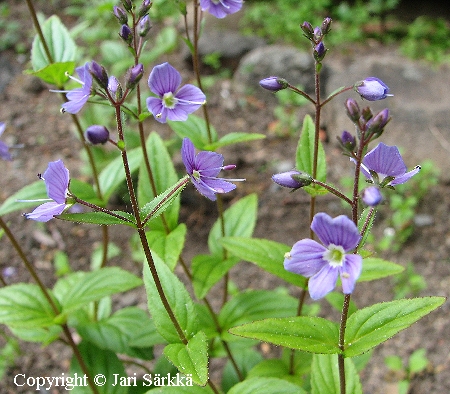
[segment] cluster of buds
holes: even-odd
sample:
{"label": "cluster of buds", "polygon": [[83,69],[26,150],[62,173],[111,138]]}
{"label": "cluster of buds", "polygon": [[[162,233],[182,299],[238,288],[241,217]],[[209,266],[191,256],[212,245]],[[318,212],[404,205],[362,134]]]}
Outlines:
{"label": "cluster of buds", "polygon": [[[151,22],[148,13],[152,5],[152,0],[143,0],[137,11],[135,12],[133,3],[129,0],[122,0],[122,4],[123,8],[118,6],[113,6],[113,12],[118,21],[121,25],[119,32],[119,36],[130,46],[132,45],[134,34],[136,34],[141,37],[145,37],[151,28]],[[133,15],[133,22],[131,28],[128,23],[128,14]]]}
{"label": "cluster of buds", "polygon": [[325,46],[323,40],[326,35],[330,32],[332,19],[328,17],[323,20],[322,25],[314,28],[309,22],[305,22],[300,26],[303,32],[305,37],[310,41],[313,47],[313,54],[314,58],[319,65],[324,58],[328,49]]}

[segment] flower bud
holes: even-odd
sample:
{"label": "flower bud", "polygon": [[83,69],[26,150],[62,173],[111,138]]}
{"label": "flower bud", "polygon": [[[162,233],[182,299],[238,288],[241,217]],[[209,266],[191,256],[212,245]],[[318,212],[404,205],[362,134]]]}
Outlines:
{"label": "flower bud", "polygon": [[351,98],[348,98],[345,103],[345,106],[347,110],[347,114],[349,117],[353,122],[357,122],[361,116],[360,108],[355,100]]}
{"label": "flower bud", "polygon": [[374,186],[370,186],[368,187],[362,191],[362,196],[361,196],[364,203],[369,206],[375,206],[379,204],[382,201],[383,197],[378,187]]}
{"label": "flower bud", "polygon": [[324,58],[327,51],[323,42],[324,41],[321,41],[315,46],[313,54],[315,60],[320,63],[323,59]]}
{"label": "flower bud", "polygon": [[309,39],[311,41],[314,36],[314,30],[312,26],[309,22],[305,21],[304,23],[300,25],[301,28],[304,33],[305,37]]}
{"label": "flower bud", "polygon": [[279,92],[277,91],[285,89],[288,87],[288,83],[285,79],[276,77],[277,76],[272,76],[262,80],[259,82],[260,86],[267,90],[274,92]]}
{"label": "flower bud", "polygon": [[328,34],[331,29],[331,26],[332,20],[330,17],[326,17],[323,21],[321,26],[322,34],[324,35]]}
{"label": "flower bud", "polygon": [[349,152],[353,152],[356,146],[356,141],[355,137],[352,134],[347,131],[343,131],[342,136],[337,138],[343,148],[347,151]]}
{"label": "flower bud", "polygon": [[125,24],[123,24],[119,32],[119,36],[128,44],[130,44],[132,41],[133,37],[131,29]]}
{"label": "flower bud", "polygon": [[357,82],[354,86],[355,91],[357,91],[363,99],[370,101],[375,101],[380,100],[393,95],[389,93],[389,88],[384,82],[377,78],[373,77],[369,77],[361,81]]}
{"label": "flower bud", "polygon": [[133,9],[133,5],[132,0],[122,0],[122,4],[125,9],[125,10],[130,11]]}
{"label": "flower bud", "polygon": [[320,27],[315,27],[314,30],[313,36],[313,40],[315,43],[319,43],[322,39],[323,35]]}
{"label": "flower bud", "polygon": [[116,17],[121,25],[126,24],[127,24],[128,20],[128,16],[125,10],[117,6],[114,6],[113,9],[114,16]]}
{"label": "flower bud", "polygon": [[376,134],[378,137],[382,133],[384,128],[390,119],[389,116],[389,111],[386,107],[385,109],[379,112],[376,116],[372,118],[368,121],[366,126],[366,130],[369,135]]}
{"label": "flower bud", "polygon": [[87,128],[85,132],[85,137],[87,141],[94,145],[99,144],[105,144],[109,139],[109,133],[108,129],[104,126],[100,125],[92,125]]}
{"label": "flower bud", "polygon": [[289,171],[273,175],[272,180],[280,186],[289,188],[296,189],[306,186],[312,183],[313,179],[310,175],[300,172],[296,170]]}
{"label": "flower bud", "polygon": [[152,26],[151,23],[149,15],[147,14],[139,21],[138,28],[138,32],[139,36],[144,37],[147,35]]}
{"label": "flower bud", "polygon": [[150,0],[143,0],[139,9],[138,14],[141,17],[145,16],[148,12],[150,9],[152,5],[152,1]]}
{"label": "flower bud", "polygon": [[106,89],[108,84],[108,76],[106,71],[104,67],[94,61],[93,60],[90,64],[89,68],[89,72],[99,85],[101,87]]}
{"label": "flower bud", "polygon": [[129,89],[133,89],[140,80],[142,77],[144,73],[144,68],[142,64],[138,64],[128,69],[126,76],[126,88]]}

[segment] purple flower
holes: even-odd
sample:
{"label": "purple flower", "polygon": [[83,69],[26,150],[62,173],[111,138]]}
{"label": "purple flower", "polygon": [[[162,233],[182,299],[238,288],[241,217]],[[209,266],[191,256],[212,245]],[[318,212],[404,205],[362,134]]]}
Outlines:
{"label": "purple flower", "polygon": [[334,289],[339,274],[344,294],[351,294],[362,270],[362,257],[356,254],[347,254],[357,246],[361,238],[356,225],[347,217],[342,215],[333,219],[325,213],[316,213],[311,224],[311,228],[322,243],[321,244],[311,239],[303,239],[294,244],[292,250],[285,255],[284,268],[289,271],[310,278],[308,286],[311,298],[316,300],[323,297]]}
{"label": "purple flower", "polygon": [[285,89],[289,86],[286,80],[282,78],[279,78],[275,76],[271,76],[269,77],[259,81],[260,86],[265,89],[273,92],[277,92],[281,90]]}
{"label": "purple flower", "polygon": [[362,81],[358,82],[354,85],[354,89],[361,95],[361,97],[369,101],[375,101],[383,99],[389,96],[393,96],[392,94],[388,94],[389,92],[389,88],[384,82],[379,79],[375,77],[368,77]]}
{"label": "purple flower", "polygon": [[375,206],[379,204],[382,201],[383,197],[378,187],[376,186],[370,186],[366,188],[365,188],[362,193],[362,199],[365,204],[369,206]]}
{"label": "purple flower", "polygon": [[181,80],[181,74],[167,62],[154,67],[149,77],[148,84],[152,92],[159,96],[159,98],[153,97],[147,98],[147,105],[148,109],[159,123],[165,123],[168,119],[174,121],[185,121],[190,113],[196,111],[199,107],[205,103],[206,97],[200,89],[190,84],[185,85],[180,88]]}
{"label": "purple flower", "polygon": [[[53,218],[56,215],[60,215],[70,204],[66,204],[66,200],[69,195],[68,187],[69,185],[69,172],[61,160],[50,162],[46,170],[43,175],[39,175],[40,179],[44,180],[50,201],[43,204],[34,209],[34,211],[30,213],[24,214],[25,218],[42,222],[46,222]],[[30,201],[43,201],[41,200],[27,200]]]}
{"label": "purple flower", "polygon": [[84,136],[85,134],[85,139],[94,145],[99,144],[104,144],[109,141],[109,131],[105,126],[101,125],[90,125],[86,130]]}
{"label": "purple flower", "polygon": [[200,0],[200,6],[203,11],[207,11],[214,16],[218,18],[223,18],[230,14],[236,13],[242,8],[243,2],[242,0]]}
{"label": "purple flower", "polygon": [[[196,189],[203,195],[211,200],[216,201],[216,193],[226,193],[236,188],[236,185],[216,177],[221,170],[230,170],[235,168],[235,165],[231,165],[223,166],[224,159],[222,155],[214,152],[206,151],[202,151],[195,155],[195,149],[193,144],[189,138],[183,138],[181,153],[184,165],[189,176]],[[245,179],[233,179],[233,181],[241,181]]]}
{"label": "purple flower", "polygon": [[421,167],[417,165],[413,170],[406,172],[407,168],[396,146],[388,146],[383,143],[379,143],[376,147],[366,154],[361,164],[361,172],[371,181],[382,186],[393,186],[404,183],[420,171]]}
{"label": "purple flower", "polygon": [[89,69],[90,69],[89,63],[86,63],[84,66],[76,68],[76,71],[79,76],[79,80],[73,77],[69,77],[82,85],[82,88],[76,88],[70,91],[52,90],[50,91],[54,92],[61,92],[66,94],[68,101],[62,105],[62,112],[67,112],[73,114],[75,114],[79,112],[90,97],[93,79]]}
{"label": "purple flower", "polygon": [[312,181],[312,177],[309,175],[296,170],[289,171],[273,175],[272,180],[280,186],[289,188],[296,189],[309,185]]}
{"label": "purple flower", "polygon": [[[0,158],[6,161],[11,161],[12,159],[11,155],[9,152],[9,147],[4,142],[0,141]],[[4,122],[0,122],[0,136],[2,135],[6,128],[6,126]]]}

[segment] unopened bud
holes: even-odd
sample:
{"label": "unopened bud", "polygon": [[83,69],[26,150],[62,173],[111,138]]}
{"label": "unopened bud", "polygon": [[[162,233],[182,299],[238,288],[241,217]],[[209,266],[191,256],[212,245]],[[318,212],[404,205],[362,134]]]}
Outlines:
{"label": "unopened bud", "polygon": [[133,5],[132,0],[122,0],[122,4],[125,9],[125,10],[130,11],[133,9]]}
{"label": "unopened bud", "polygon": [[341,145],[344,149],[345,150],[349,152],[353,152],[356,146],[356,140],[354,136],[350,133],[347,131],[343,131],[342,135],[338,139]]}
{"label": "unopened bud", "polygon": [[144,37],[147,35],[152,26],[151,23],[149,15],[147,14],[139,21],[138,28],[138,32],[139,36]]}
{"label": "unopened bud", "polygon": [[300,172],[296,170],[289,171],[273,175],[272,180],[279,185],[285,187],[293,189],[297,189],[308,185],[312,183],[313,179],[310,175]]}
{"label": "unopened bud", "polygon": [[363,191],[361,196],[364,203],[369,206],[375,206],[379,204],[382,201],[383,197],[378,187],[374,186],[370,186],[363,190]]}
{"label": "unopened bud", "polygon": [[89,71],[92,76],[96,81],[102,88],[106,89],[108,84],[108,76],[106,71],[104,67],[94,61],[92,61],[89,67]]}
{"label": "unopened bud", "polygon": [[370,135],[375,134],[378,136],[382,133],[384,128],[390,119],[389,116],[389,112],[388,108],[385,108],[385,109],[381,111],[367,122],[366,130]]}
{"label": "unopened bud", "polygon": [[285,79],[274,76],[272,76],[262,80],[259,82],[260,86],[267,90],[274,92],[279,92],[277,91],[285,89],[288,87],[288,83]]}
{"label": "unopened bud", "polygon": [[137,64],[129,69],[127,72],[126,77],[126,88],[129,89],[133,89],[140,80],[142,77],[144,73],[144,68],[142,64]]}
{"label": "unopened bud", "polygon": [[322,34],[324,35],[328,34],[331,29],[331,26],[332,20],[330,17],[326,17],[323,21],[321,26]]}
{"label": "unopened bud", "polygon": [[114,16],[118,19],[119,23],[123,25],[123,24],[127,24],[128,20],[128,16],[126,11],[121,8],[117,6],[114,6],[113,9]]}
{"label": "unopened bud", "polygon": [[360,119],[361,115],[360,109],[357,103],[354,99],[350,98],[346,100],[345,105],[347,112],[347,114],[352,121],[356,122]]}
{"label": "unopened bud", "polygon": [[314,36],[314,30],[310,22],[304,21],[300,26],[302,30],[304,33],[305,37],[309,39],[310,40],[312,40]]}
{"label": "unopened bud", "polygon": [[313,39],[315,43],[319,43],[321,40],[323,36],[322,32],[320,27],[315,27],[314,30]]}
{"label": "unopened bud", "polygon": [[122,25],[120,30],[119,32],[119,36],[128,44],[130,44],[132,41],[133,37],[131,29],[125,24],[123,25]]}
{"label": "unopened bud", "polygon": [[315,60],[320,63],[323,59],[324,58],[327,51],[323,42],[324,41],[321,41],[315,46],[313,55]]}
{"label": "unopened bud", "polygon": [[87,128],[85,132],[85,136],[86,140],[95,145],[98,144],[105,144],[109,139],[109,133],[108,129],[104,126],[100,125],[92,125]]}
{"label": "unopened bud", "polygon": [[140,7],[139,8],[138,14],[141,18],[142,17],[147,14],[150,9],[152,5],[152,1],[150,0],[143,0]]}

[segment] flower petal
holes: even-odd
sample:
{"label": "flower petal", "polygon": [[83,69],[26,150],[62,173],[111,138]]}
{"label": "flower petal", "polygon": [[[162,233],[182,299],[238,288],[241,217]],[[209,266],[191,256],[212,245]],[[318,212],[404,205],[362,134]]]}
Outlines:
{"label": "flower petal", "polygon": [[198,191],[203,195],[213,201],[217,198],[215,194],[220,193],[226,193],[235,189],[237,187],[234,184],[218,178],[210,179],[206,179],[202,177],[198,180],[192,177],[191,178],[192,182]]}
{"label": "flower petal", "polygon": [[69,171],[63,164],[62,160],[57,160],[59,161],[50,162],[46,170],[43,175],[44,180],[47,190],[48,197],[52,199],[59,204],[65,204],[66,196],[68,190],[69,180]]}
{"label": "flower petal", "polygon": [[304,239],[295,243],[289,254],[285,255],[284,268],[289,271],[306,277],[310,277],[314,275],[324,267],[328,263],[323,259],[323,255],[327,250],[324,246],[313,240],[309,239]]}
{"label": "flower petal", "polygon": [[341,215],[333,219],[327,213],[317,213],[314,217],[310,228],[315,232],[318,237],[325,246],[329,246],[331,244],[343,247],[346,252],[351,250],[356,247],[361,237],[357,227],[347,216]]}
{"label": "flower petal", "polygon": [[322,298],[327,294],[333,290],[336,285],[336,283],[339,271],[338,267],[333,267],[327,264],[315,275],[310,278],[308,284],[308,288],[311,298],[315,300]]}
{"label": "flower petal", "polygon": [[154,67],[150,74],[148,81],[148,84],[151,91],[161,97],[166,93],[170,92],[174,93],[178,88],[181,83],[182,78],[179,72],[172,66],[166,62],[162,64]]}
{"label": "flower petal", "polygon": [[188,105],[196,108],[189,113],[193,112],[201,106],[205,102],[206,98],[205,94],[197,87],[191,84],[186,84],[179,89],[175,96],[179,101],[178,105]]}
{"label": "flower petal", "polygon": [[167,116],[167,112],[165,108],[162,103],[162,100],[158,98],[154,97],[148,97],[146,100],[148,110],[152,113],[155,119],[156,120],[161,123],[165,123],[166,121]]}
{"label": "flower petal", "polygon": [[375,148],[365,155],[363,162],[367,168],[374,171],[379,174],[382,174],[386,176],[392,176],[396,177],[405,174],[407,168],[403,161],[397,146],[388,146],[383,143],[379,143]]}
{"label": "flower petal", "polygon": [[353,292],[355,284],[361,273],[362,269],[362,257],[358,255],[354,254],[345,255],[345,259],[342,267],[340,267],[340,275],[342,284],[343,294],[350,294]]}
{"label": "flower petal", "polygon": [[55,202],[48,202],[41,205],[36,208],[30,213],[24,214],[26,218],[41,222],[46,222],[52,219],[55,215],[59,215],[63,212],[66,207],[66,204],[59,204]]}
{"label": "flower petal", "polygon": [[389,183],[389,185],[395,186],[396,185],[405,183],[407,181],[413,176],[418,173],[421,169],[421,167],[420,166],[416,166],[414,169],[408,172],[401,176],[396,177],[394,180]]}
{"label": "flower petal", "polygon": [[195,158],[194,165],[195,169],[201,172],[201,176],[214,177],[218,175],[223,165],[224,159],[223,155],[219,154],[215,152],[206,151],[202,151],[197,154]]}

